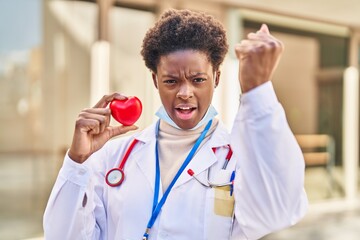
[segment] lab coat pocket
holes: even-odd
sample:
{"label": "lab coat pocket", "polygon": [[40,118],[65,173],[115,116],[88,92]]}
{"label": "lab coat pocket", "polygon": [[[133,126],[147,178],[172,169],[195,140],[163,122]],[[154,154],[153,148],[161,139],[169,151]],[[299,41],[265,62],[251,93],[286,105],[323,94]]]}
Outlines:
{"label": "lab coat pocket", "polygon": [[[231,234],[232,225],[233,223],[232,219],[234,208],[234,195],[230,196],[230,186],[224,186],[222,187],[217,187],[209,188],[207,193],[206,210],[205,216],[206,226],[206,235],[205,239],[210,240],[229,239]],[[216,183],[222,183],[228,181],[232,172],[219,172],[213,182]]]}
{"label": "lab coat pocket", "polygon": [[215,187],[214,189],[215,193],[214,200],[214,213],[217,215],[227,217],[231,217],[233,213],[234,207],[234,197],[230,192],[230,186],[226,186],[222,187]]}

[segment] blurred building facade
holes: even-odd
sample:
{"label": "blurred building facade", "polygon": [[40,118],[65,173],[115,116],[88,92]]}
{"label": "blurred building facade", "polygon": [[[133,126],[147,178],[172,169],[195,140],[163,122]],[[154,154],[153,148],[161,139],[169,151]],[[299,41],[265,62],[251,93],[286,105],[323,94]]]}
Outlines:
{"label": "blurred building facade", "polygon": [[[121,0],[86,1],[64,0],[28,0],[40,15],[37,25],[42,31],[22,34],[37,34],[40,39],[25,47],[19,46],[9,47],[9,51],[0,52],[0,103],[1,107],[0,124],[0,179],[3,183],[0,187],[1,198],[0,203],[0,239],[18,239],[41,235],[41,223],[43,210],[65,153],[71,142],[75,120],[80,110],[92,106],[99,97],[110,92],[120,92],[130,96],[135,95],[142,99],[144,111],[138,123],[141,130],[155,119],[154,113],[161,104],[152,82],[150,72],[146,68],[140,55],[142,40],[147,29],[151,27],[161,13],[168,8],[189,9],[203,11],[211,14],[223,22],[228,32],[230,50],[222,67],[222,81],[215,94],[214,104],[220,113],[220,117],[230,129],[236,108],[239,92],[237,74],[238,64],[233,52],[234,45],[252,31],[256,31],[263,22],[268,24],[273,35],[285,43],[285,51],[273,79],[273,83],[280,102],[284,105],[290,126],[296,135],[329,135],[335,142],[334,160],[330,173],[327,164],[307,168],[305,185],[311,203],[319,208],[330,203],[354,203],[359,195],[358,176],[359,123],[358,119],[359,101],[358,69],[360,64],[360,21],[339,6],[346,5],[332,2],[324,7],[324,1],[286,2],[281,1],[211,0]],[[17,15],[17,8],[8,5],[0,9],[1,14],[8,6],[9,14]],[[11,28],[19,27],[9,20],[5,33],[13,35]],[[345,77],[344,71],[352,66],[356,76]],[[15,232],[5,230],[20,223],[23,231]],[[360,3],[350,1],[352,10],[360,9]],[[348,86],[344,84],[346,77],[356,84]],[[335,16],[330,16],[331,6],[339,13]]]}

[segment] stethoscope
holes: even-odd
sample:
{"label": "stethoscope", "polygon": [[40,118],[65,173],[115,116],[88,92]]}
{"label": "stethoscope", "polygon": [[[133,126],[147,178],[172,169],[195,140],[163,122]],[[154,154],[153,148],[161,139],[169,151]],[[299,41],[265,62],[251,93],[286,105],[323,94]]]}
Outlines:
{"label": "stethoscope", "polygon": [[138,141],[137,139],[134,139],[127,150],[119,166],[119,167],[112,168],[112,169],[108,171],[105,177],[105,180],[108,185],[112,187],[120,186],[122,183],[125,177],[124,171],[124,167],[127,160],[133,149]]}
{"label": "stethoscope", "polygon": [[[228,186],[233,186],[233,182],[235,177],[235,171],[232,172],[230,179],[228,182],[220,183],[215,183],[210,181],[210,175],[211,167],[207,169],[207,178],[206,182],[201,181],[199,178],[197,178],[193,170],[188,168],[187,173],[203,186],[209,188],[221,187]],[[222,170],[226,170],[228,164],[231,159],[233,152],[230,145],[228,145],[228,152],[226,156],[224,164],[222,168]],[[216,149],[217,148],[212,148],[212,149],[215,155]]]}
{"label": "stethoscope", "polygon": [[[166,190],[160,200],[159,199],[160,172],[158,148],[158,141],[159,127],[160,121],[157,122],[156,133],[156,142],[155,149],[156,161],[156,166],[155,185],[153,202],[152,213],[146,228],[143,236],[143,240],[147,240],[149,236],[150,231],[158,216],[172,188],[195,154],[201,143],[204,139],[212,123],[211,119],[206,125],[204,129],[195,143],[178,171]],[[106,182],[109,186],[113,187],[121,185],[125,178],[124,169],[125,164],[130,154],[138,141],[139,140],[134,139],[129,147],[120,163],[119,167],[113,168],[106,174],[105,178]],[[227,162],[230,160],[232,153],[230,154],[231,149],[229,146],[229,150]],[[231,178],[234,178],[236,172],[234,171]],[[225,169],[228,163],[224,163]],[[232,187],[231,189],[231,195],[232,193]],[[207,182],[210,183],[210,181]]]}
{"label": "stethoscope", "polygon": [[[124,180],[125,176],[124,169],[125,164],[127,161],[129,156],[133,150],[135,146],[138,141],[137,139],[134,139],[131,143],[120,163],[119,167],[112,168],[112,169],[108,171],[105,177],[105,180],[108,185],[112,187],[120,186]],[[208,171],[207,176],[207,182],[205,183],[198,178],[196,176],[192,169],[187,169],[187,173],[191,176],[198,182],[205,187],[209,187],[213,188],[214,187],[231,186],[233,183],[233,179],[231,179],[235,177],[231,177],[229,182],[219,183],[214,183],[210,181],[210,169],[206,170]],[[233,152],[229,144],[228,146],[228,152],[226,156],[224,164],[222,168],[224,170],[226,169],[229,162],[232,156]],[[216,152],[216,148],[212,149],[214,153]]]}

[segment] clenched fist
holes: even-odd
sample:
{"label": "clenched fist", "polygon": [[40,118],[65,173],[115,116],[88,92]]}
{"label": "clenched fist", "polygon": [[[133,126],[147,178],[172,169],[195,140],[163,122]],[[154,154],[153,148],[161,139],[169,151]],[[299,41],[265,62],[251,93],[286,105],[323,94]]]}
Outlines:
{"label": "clenched fist", "polygon": [[283,51],[284,47],[281,41],[280,41],[270,34],[267,25],[263,24],[259,30],[255,33],[249,33],[246,39],[242,40],[235,48],[236,55],[239,60],[239,79],[242,92],[245,93],[258,86],[270,80],[275,69],[279,61],[281,54]]}

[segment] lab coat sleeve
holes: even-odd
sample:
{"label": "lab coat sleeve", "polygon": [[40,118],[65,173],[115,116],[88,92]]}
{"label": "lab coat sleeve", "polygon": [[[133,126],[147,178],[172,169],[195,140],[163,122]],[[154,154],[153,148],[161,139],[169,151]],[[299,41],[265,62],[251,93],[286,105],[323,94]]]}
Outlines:
{"label": "lab coat sleeve", "polygon": [[305,214],[307,206],[307,198],[303,187],[304,177],[304,162],[302,153],[288,125],[284,111],[276,96],[271,81],[264,84],[241,96],[240,105],[231,134],[231,143],[237,160],[238,158],[234,190],[235,204],[235,213],[238,230],[249,239],[257,239],[271,232],[293,225]]}
{"label": "lab coat sleeve", "polygon": [[105,226],[105,212],[101,199],[101,188],[96,188],[96,178],[91,167],[86,163],[91,162],[89,158],[84,164],[79,164],[71,160],[66,153],[63,165],[51,193],[45,212],[43,222],[45,239],[53,240],[76,239],[100,239],[106,237]]}

